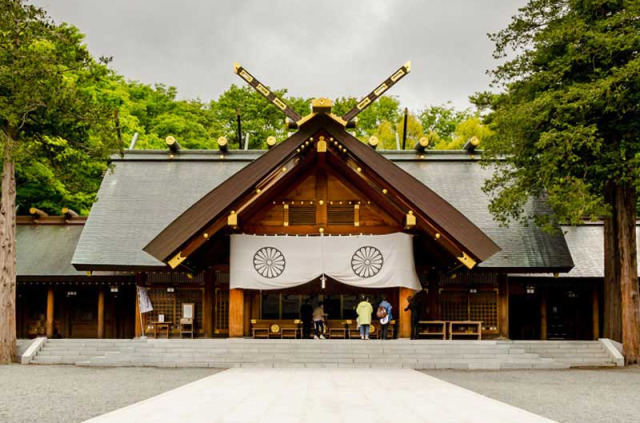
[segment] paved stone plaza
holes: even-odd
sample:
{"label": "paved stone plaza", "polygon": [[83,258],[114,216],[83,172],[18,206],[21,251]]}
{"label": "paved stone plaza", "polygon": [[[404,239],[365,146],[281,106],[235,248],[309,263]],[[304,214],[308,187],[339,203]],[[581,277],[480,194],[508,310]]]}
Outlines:
{"label": "paved stone plaza", "polygon": [[231,369],[141,402],[90,420],[89,423],[166,423],[179,421],[184,423],[227,422],[295,423],[302,422],[364,422],[443,423],[553,423],[550,420],[489,398],[411,369],[339,369],[335,368],[295,369],[257,369]]}
{"label": "paved stone plaza", "polygon": [[[3,388],[3,393],[0,397],[0,421],[8,423],[46,422],[51,423],[76,423],[134,403],[216,373],[212,369],[86,368],[71,366],[0,366],[0,384]],[[583,423],[636,422],[640,411],[640,367],[635,366],[619,369],[570,370],[552,371],[429,371],[430,375],[562,423]],[[375,382],[371,382],[371,389],[375,389]]]}

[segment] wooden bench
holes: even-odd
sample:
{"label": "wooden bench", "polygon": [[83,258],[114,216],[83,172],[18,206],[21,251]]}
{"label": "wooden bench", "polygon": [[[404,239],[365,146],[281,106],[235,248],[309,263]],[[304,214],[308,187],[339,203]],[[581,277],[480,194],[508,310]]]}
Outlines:
{"label": "wooden bench", "polygon": [[329,339],[339,338],[340,339],[348,339],[349,326],[350,320],[327,320],[326,322],[327,330],[327,334]]}
{"label": "wooden bench", "polygon": [[449,338],[451,341],[455,337],[462,337],[466,338],[471,337],[475,338],[478,340],[482,340],[482,322],[478,321],[448,321],[449,329]]}
{"label": "wooden bench", "polygon": [[294,339],[298,338],[301,328],[300,320],[274,320],[252,319],[251,322],[251,334],[253,338],[290,338]]}
{"label": "wooden bench", "polygon": [[426,337],[437,337],[446,340],[447,330],[447,321],[418,321],[418,330],[417,337],[419,338],[423,336]]}

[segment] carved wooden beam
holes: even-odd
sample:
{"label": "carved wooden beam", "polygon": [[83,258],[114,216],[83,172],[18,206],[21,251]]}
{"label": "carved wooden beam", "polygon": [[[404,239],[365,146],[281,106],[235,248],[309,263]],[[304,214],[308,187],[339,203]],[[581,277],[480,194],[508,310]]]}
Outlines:
{"label": "carved wooden beam", "polygon": [[390,88],[411,71],[411,62],[409,61],[401,67],[369,94],[361,100],[348,112],[341,118],[348,123],[352,121],[355,117],[367,108]]}
{"label": "carved wooden beam", "polygon": [[281,111],[294,122],[301,121],[302,117],[264,85],[259,81],[238,63],[234,63],[234,72],[240,76],[244,80],[253,88]]}

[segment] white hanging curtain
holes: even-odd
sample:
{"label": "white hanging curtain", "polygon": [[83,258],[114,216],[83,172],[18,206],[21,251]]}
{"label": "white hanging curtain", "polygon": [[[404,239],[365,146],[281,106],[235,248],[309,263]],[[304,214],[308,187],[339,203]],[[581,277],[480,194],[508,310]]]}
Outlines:
{"label": "white hanging curtain", "polygon": [[289,288],[307,283],[324,274],[342,283],[363,288],[376,288],[405,287],[417,290],[421,288],[415,269],[412,236],[403,232],[385,235],[334,236],[271,236],[231,235],[230,278],[230,288],[238,288],[264,290]]}

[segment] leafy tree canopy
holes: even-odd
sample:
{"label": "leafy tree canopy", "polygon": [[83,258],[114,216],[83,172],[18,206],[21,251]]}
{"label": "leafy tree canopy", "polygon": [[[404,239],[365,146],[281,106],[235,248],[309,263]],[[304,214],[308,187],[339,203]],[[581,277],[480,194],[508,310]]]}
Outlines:
{"label": "leafy tree canopy", "polygon": [[494,178],[485,188],[492,193],[491,211],[504,222],[513,219],[525,220],[532,216],[523,215],[523,206],[531,196],[546,196],[558,219],[565,222],[579,223],[584,217],[599,217],[608,212],[602,192],[608,181],[638,183],[640,150],[640,2],[623,0],[532,0],[514,17],[508,28],[490,36],[496,44],[494,56],[504,62],[493,71],[494,85],[503,91],[499,94],[483,93],[473,98],[477,106],[493,110],[486,119],[497,133],[484,145],[489,158],[505,158]]}

